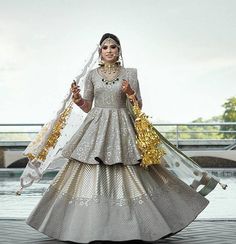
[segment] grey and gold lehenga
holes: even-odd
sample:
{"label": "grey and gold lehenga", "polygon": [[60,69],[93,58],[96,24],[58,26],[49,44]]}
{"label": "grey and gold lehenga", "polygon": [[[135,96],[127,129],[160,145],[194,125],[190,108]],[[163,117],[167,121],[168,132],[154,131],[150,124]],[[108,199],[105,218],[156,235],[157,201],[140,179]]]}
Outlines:
{"label": "grey and gold lehenga", "polygon": [[[127,70],[136,78],[136,69],[122,68],[118,78],[112,83],[106,84],[96,68],[91,70],[86,78],[83,98],[90,101],[94,100],[94,105],[87,115],[81,126],[63,148],[62,155],[68,160],[55,177],[37,205],[26,220],[27,224],[50,237],[60,240],[86,243],[97,240],[116,241],[135,240],[154,241],[177,232],[188,226],[209,203],[207,199],[173,174],[162,164],[152,165],[145,169],[140,165],[141,156],[136,144],[136,132],[126,104],[126,96],[121,90],[122,79],[126,79]],[[129,80],[131,86],[136,92],[137,99],[141,101],[141,97],[138,80],[134,78]]]}

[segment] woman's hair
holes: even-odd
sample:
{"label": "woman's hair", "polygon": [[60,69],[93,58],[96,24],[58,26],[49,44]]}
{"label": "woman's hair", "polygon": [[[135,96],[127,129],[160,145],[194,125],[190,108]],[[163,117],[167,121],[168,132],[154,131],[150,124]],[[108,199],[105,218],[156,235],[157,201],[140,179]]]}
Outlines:
{"label": "woman's hair", "polygon": [[118,37],[113,34],[109,33],[105,33],[102,37],[99,43],[101,45],[105,39],[109,38],[113,39],[120,47],[120,42],[118,38]]}

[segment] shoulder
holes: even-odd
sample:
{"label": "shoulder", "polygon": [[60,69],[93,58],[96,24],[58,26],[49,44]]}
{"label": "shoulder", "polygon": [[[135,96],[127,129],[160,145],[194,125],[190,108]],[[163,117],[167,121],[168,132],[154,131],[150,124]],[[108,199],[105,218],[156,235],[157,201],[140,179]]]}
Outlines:
{"label": "shoulder", "polygon": [[96,73],[97,69],[98,68],[93,68],[95,69],[91,69],[88,73],[88,75],[92,76]]}
{"label": "shoulder", "polygon": [[137,80],[137,69],[135,68],[125,68],[127,75],[129,80],[136,82]]}
{"label": "shoulder", "polygon": [[137,69],[135,68],[125,68],[126,71],[132,73],[133,74],[137,74]]}
{"label": "shoulder", "polygon": [[88,73],[87,72],[86,79],[93,80],[95,76],[97,68],[93,68],[95,69],[91,69]]}
{"label": "shoulder", "polygon": [[92,73],[92,74],[96,72],[98,68],[99,67],[97,67],[92,69],[88,72],[91,73]]}

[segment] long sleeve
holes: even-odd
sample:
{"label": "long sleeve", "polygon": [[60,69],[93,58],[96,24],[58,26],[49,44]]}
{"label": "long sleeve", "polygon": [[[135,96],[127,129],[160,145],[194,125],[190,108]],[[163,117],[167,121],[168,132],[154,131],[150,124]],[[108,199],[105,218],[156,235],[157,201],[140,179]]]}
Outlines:
{"label": "long sleeve", "polygon": [[91,72],[89,72],[86,78],[84,88],[83,99],[91,101],[93,101],[94,95],[94,86],[92,80]]}
{"label": "long sleeve", "polygon": [[138,79],[137,74],[137,69],[133,68],[132,69],[130,68],[128,72],[129,72],[130,85],[132,89],[136,92],[136,96],[138,100],[138,101],[142,101],[141,93]]}

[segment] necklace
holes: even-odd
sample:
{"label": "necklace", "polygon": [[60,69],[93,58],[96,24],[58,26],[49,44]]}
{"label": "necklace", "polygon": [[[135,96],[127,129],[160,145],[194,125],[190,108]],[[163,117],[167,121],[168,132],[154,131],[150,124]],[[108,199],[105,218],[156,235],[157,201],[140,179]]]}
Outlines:
{"label": "necklace", "polygon": [[106,85],[116,84],[114,83],[119,80],[118,76],[116,79],[110,80],[105,80],[103,77],[102,80]]}
{"label": "necklace", "polygon": [[120,66],[118,66],[120,65],[116,63],[112,64],[108,63],[104,63],[101,67],[101,71],[105,74],[111,75],[112,73],[114,74],[118,72]]}
{"label": "necklace", "polygon": [[103,82],[107,85],[111,85],[116,83],[119,79],[118,77],[120,73],[121,69],[121,66],[118,64],[117,63],[113,64],[108,64],[106,63],[102,65],[100,69],[100,73],[102,77],[102,82]]}

